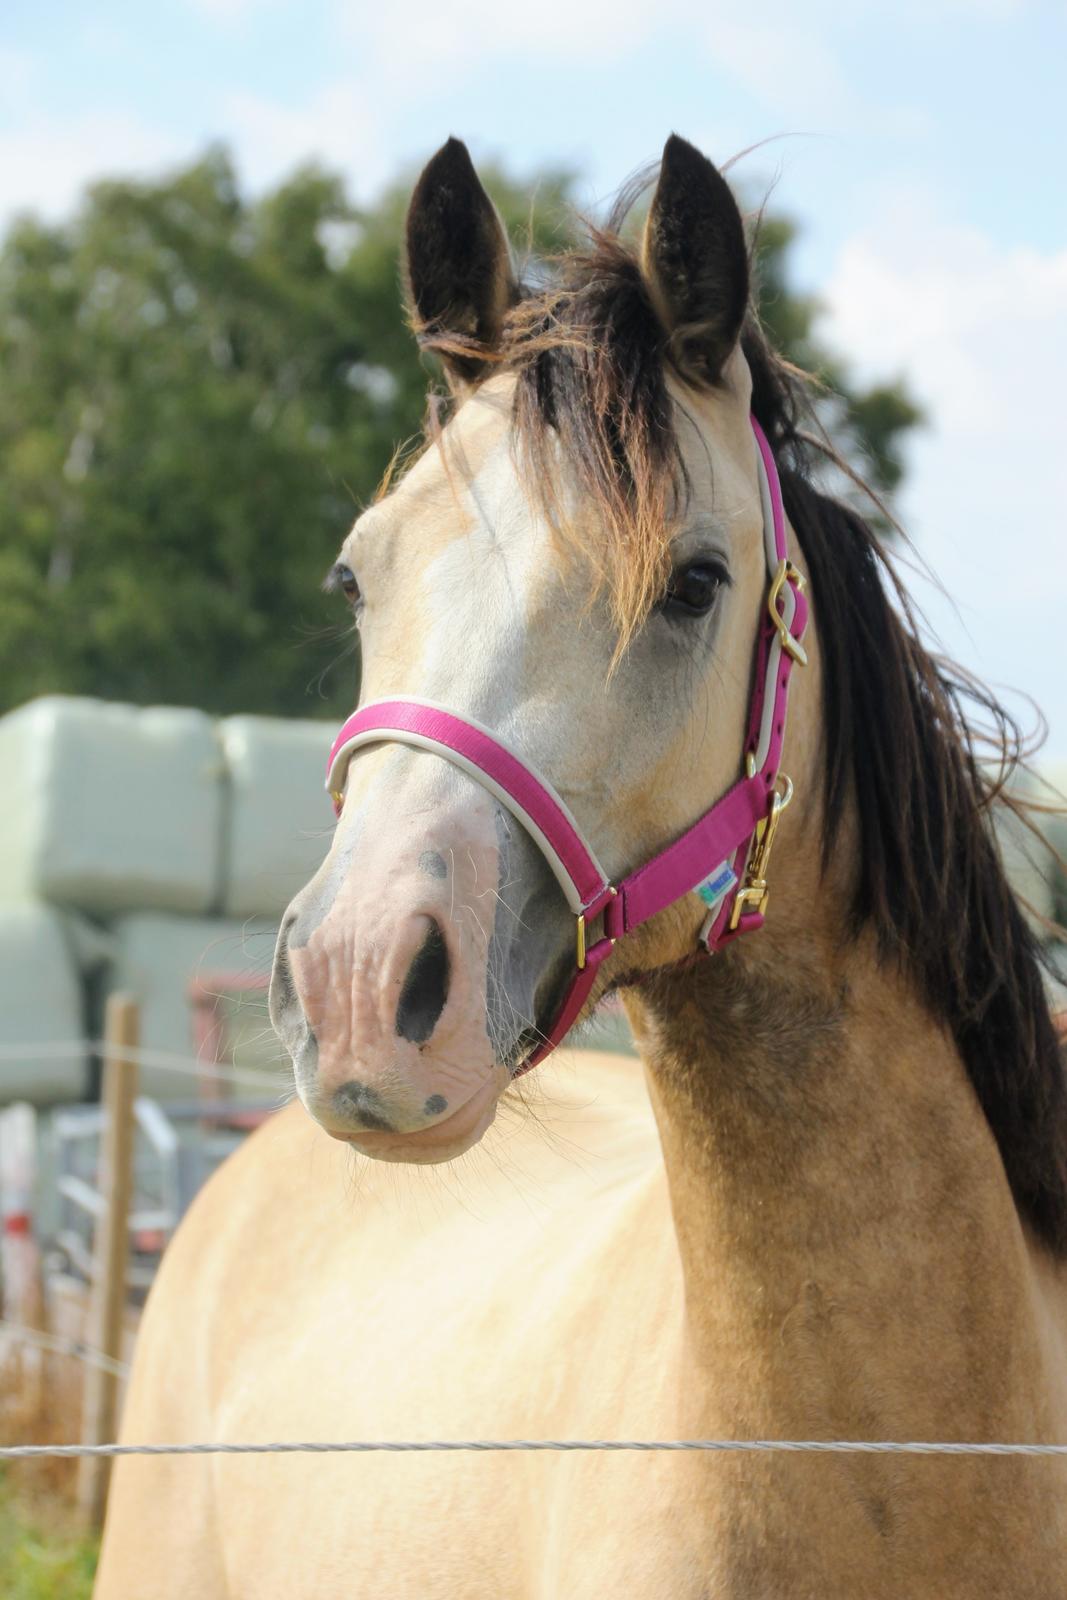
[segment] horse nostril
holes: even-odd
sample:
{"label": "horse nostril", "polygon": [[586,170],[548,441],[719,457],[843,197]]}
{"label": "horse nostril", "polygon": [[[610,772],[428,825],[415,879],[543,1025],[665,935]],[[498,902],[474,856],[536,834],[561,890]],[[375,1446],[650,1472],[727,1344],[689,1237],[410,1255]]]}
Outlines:
{"label": "horse nostril", "polygon": [[415,1044],[423,1044],[430,1038],[444,1008],[448,993],[449,963],[445,940],[436,922],[431,922],[426,938],[413,960],[403,985],[397,1008],[395,1025],[397,1034]]}

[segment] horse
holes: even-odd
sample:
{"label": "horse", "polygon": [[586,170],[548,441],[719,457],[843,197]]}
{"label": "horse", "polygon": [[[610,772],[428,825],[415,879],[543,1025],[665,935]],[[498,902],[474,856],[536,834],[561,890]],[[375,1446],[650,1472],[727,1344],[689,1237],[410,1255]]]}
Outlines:
{"label": "horse", "polygon": [[[450,139],[418,179],[407,218],[407,289],[416,338],[443,363],[452,398],[431,410],[424,447],[358,518],[332,570],[361,634],[363,704],[336,747],[329,781],[340,817],[326,861],[286,913],[275,952],[270,1014],[293,1059],[297,1099],[250,1138],[201,1191],[167,1252],[144,1314],[121,1434],[124,1441],[727,1440],[1054,1442],[1067,1439],[1067,1092],[1033,931],[1006,882],[990,818],[999,782],[980,752],[967,680],[926,648],[874,528],[824,480],[810,386],[770,348],[752,308],[750,245],[731,187],[701,151],[672,135],[640,230],[616,215],[526,284],[464,145]],[[592,1600],[592,1596],[956,1600],[983,1594],[1054,1600],[1067,1570],[1064,1463],[1022,1455],[521,1452],[120,1459],[113,1475],[96,1600],[304,1600],[338,1593],[451,1600]],[[563,1047],[530,1072],[565,1026],[615,994],[627,1011],[638,1057]]]}

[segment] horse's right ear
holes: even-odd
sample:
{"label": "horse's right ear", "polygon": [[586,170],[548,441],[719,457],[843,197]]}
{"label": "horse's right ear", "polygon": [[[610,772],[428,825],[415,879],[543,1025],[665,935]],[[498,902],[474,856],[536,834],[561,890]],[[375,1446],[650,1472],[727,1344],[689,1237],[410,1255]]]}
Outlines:
{"label": "horse's right ear", "polygon": [[417,337],[440,355],[451,379],[463,386],[478,382],[491,364],[485,357],[497,347],[505,313],[517,296],[509,248],[502,222],[474,169],[466,145],[451,137],[427,164],[414,190],[406,219],[407,277],[411,317]]}

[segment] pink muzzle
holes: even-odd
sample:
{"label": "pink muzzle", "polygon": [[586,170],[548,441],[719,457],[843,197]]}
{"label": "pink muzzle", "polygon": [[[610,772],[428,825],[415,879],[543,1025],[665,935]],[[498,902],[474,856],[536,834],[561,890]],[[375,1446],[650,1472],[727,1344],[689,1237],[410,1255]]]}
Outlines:
{"label": "pink muzzle", "polygon": [[[393,741],[436,753],[474,778],[517,818],[543,853],[576,919],[575,973],[549,1033],[514,1073],[517,1077],[539,1063],[559,1043],[578,1017],[594,985],[599,966],[621,938],[688,893],[697,892],[709,909],[699,936],[699,950],[709,954],[763,925],[768,895],[766,868],[778,820],[793,791],[788,778],[779,779],[790,676],[794,662],[806,664],[802,640],[809,614],[802,576],[788,559],[782,497],[776,465],[765,435],[754,417],[751,421],[756,443],[769,587],[758,636],[755,682],[744,749],[743,776],[685,834],[619,883],[611,884],[566,805],[550,784],[488,729],[441,706],[409,696],[370,703],[347,718],[331,748],[326,786],[340,814],[349,762],[359,747]],[[602,934],[591,941],[588,930],[602,916]]]}

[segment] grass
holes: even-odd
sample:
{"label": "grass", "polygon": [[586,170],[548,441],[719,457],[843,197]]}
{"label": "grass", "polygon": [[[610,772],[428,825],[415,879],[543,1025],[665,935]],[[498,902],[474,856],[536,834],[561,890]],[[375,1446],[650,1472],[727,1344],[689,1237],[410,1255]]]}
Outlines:
{"label": "grass", "polygon": [[98,1540],[75,1530],[68,1505],[51,1494],[23,1492],[12,1483],[10,1476],[0,1475],[0,1595],[5,1600],[90,1600],[98,1552]]}
{"label": "grass", "polygon": [[[82,1529],[74,1515],[75,1462],[48,1458],[0,1464],[0,1600],[90,1600],[100,1541]],[[57,1360],[24,1363],[10,1354],[0,1373],[0,1444],[57,1442],[77,1435],[79,1388],[71,1388],[71,1371]]]}

